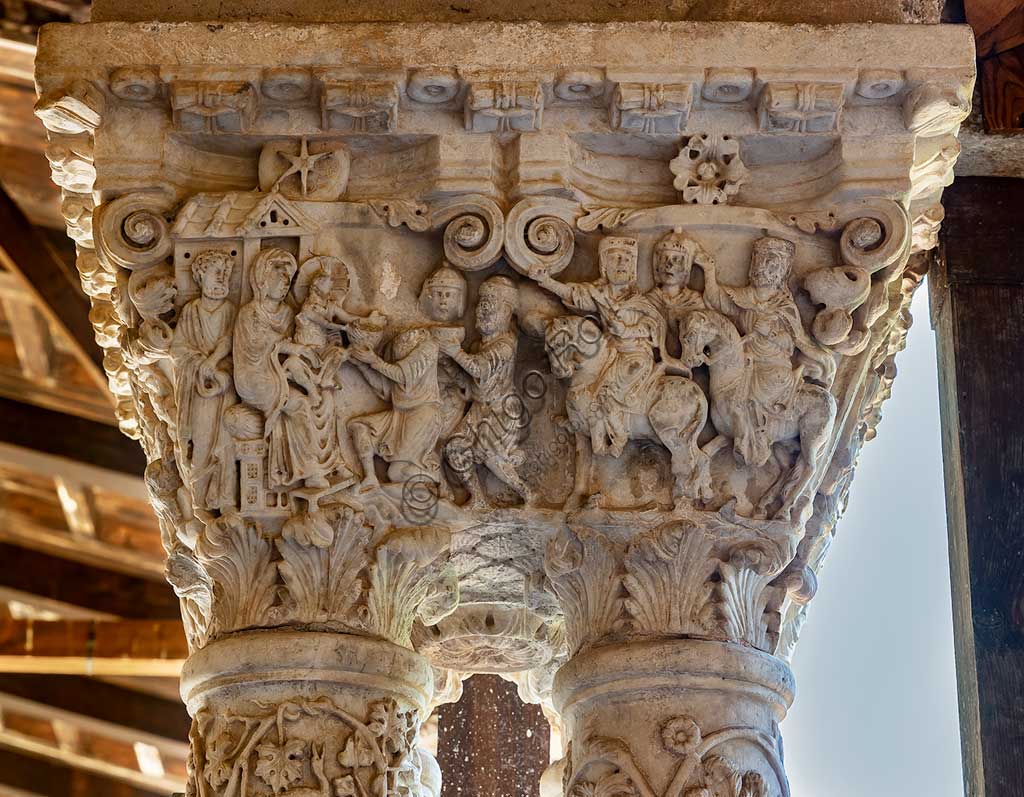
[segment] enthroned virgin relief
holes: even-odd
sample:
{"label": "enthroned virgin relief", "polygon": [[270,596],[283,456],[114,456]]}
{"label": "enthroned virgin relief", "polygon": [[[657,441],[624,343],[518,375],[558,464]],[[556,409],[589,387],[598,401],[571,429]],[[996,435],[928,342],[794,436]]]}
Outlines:
{"label": "enthroned virgin relief", "polygon": [[[565,729],[564,790],[569,797],[777,797],[788,794],[777,728],[793,695],[787,665],[863,443],[872,433],[909,320],[905,309],[922,273],[910,256],[933,245],[974,64],[956,36],[944,45],[951,63],[933,65],[933,33],[878,28],[880,58],[907,60],[860,70],[868,28],[843,33],[750,27],[743,42],[719,26],[577,28],[444,26],[443,67],[422,30],[268,26],[266,61],[253,62],[250,30],[184,25],[150,36],[134,26],[118,30],[117,64],[89,40],[110,35],[99,25],[44,35],[38,113],[50,129],[54,163],[123,428],[140,439],[150,462],[146,473],[193,654],[182,689],[194,721],[192,787],[201,796],[423,797],[437,793],[436,764],[414,745],[419,721],[470,672],[503,672]],[[394,48],[387,62],[326,66],[313,56],[370,35]],[[544,53],[588,53],[592,34],[615,59],[649,52],[650,64],[542,62]],[[793,53],[828,53],[814,77],[781,64]],[[192,63],[173,62],[161,47],[183,47]],[[727,685],[710,691],[704,673]]]}

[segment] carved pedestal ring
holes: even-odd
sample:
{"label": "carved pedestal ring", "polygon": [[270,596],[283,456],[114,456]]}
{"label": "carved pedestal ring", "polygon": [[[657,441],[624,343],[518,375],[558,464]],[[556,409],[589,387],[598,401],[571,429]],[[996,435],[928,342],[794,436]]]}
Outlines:
{"label": "carved pedestal ring", "polygon": [[182,675],[182,695],[192,717],[192,775],[197,794],[224,797],[288,794],[294,797],[362,797],[392,795],[437,796],[437,766],[430,754],[417,747],[417,735],[431,703],[434,674],[425,658],[393,644],[350,635],[291,632],[251,632],[215,642],[190,658]]}
{"label": "carved pedestal ring", "polygon": [[575,657],[555,676],[554,701],[572,740],[564,764],[565,797],[589,797],[608,794],[635,797],[790,797],[782,762],[781,738],[778,727],[792,701],[794,685],[790,669],[776,658],[741,646],[700,640],[675,640],[604,647]]}

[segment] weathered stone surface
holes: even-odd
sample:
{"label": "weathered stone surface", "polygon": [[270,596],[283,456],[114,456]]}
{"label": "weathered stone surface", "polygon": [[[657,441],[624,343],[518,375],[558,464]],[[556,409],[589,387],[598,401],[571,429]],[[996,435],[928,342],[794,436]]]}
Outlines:
{"label": "weathered stone surface", "polygon": [[653,20],[732,21],[825,24],[865,22],[882,23],[938,23],[942,8],[941,0],[830,0],[812,6],[792,0],[771,0],[762,3],[751,0],[632,0],[626,3],[609,0],[564,0],[555,4],[530,0],[467,0],[456,4],[439,0],[384,0],[380,2],[331,0],[299,4],[285,0],[246,0],[227,5],[219,2],[164,2],[112,0],[96,0],[91,8],[94,22],[121,21],[269,21],[295,23],[306,22],[440,22],[461,23],[481,21],[608,22]]}
{"label": "weathered stone surface", "polygon": [[974,78],[972,38],[965,28],[864,25],[828,27],[663,22],[606,24],[105,24],[47,27],[40,38],[38,115],[48,127],[54,165],[123,430],[140,440],[193,655],[183,689],[195,718],[193,784],[200,795],[436,795],[435,769],[413,740],[424,713],[457,696],[463,673],[501,673],[544,710],[572,748],[560,763],[568,795],[781,797],[788,794],[776,730],[792,696],[787,666],[863,442],[872,435],[907,325],[906,305],[922,276],[913,255],[934,246]]}

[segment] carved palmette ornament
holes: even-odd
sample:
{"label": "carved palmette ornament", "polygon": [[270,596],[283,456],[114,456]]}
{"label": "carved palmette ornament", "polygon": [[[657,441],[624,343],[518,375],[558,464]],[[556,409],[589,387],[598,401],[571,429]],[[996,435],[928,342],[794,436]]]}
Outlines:
{"label": "carved palmette ornament", "polygon": [[601,532],[580,528],[565,531],[550,541],[545,560],[547,574],[564,611],[569,652],[574,653],[591,646],[651,637],[690,637],[729,640],[767,651],[773,650],[779,630],[768,605],[775,595],[769,585],[791,559],[796,541],[785,533],[784,523],[767,524],[757,533],[753,527],[731,527],[681,521],[656,527],[633,537],[626,545],[618,544]]}

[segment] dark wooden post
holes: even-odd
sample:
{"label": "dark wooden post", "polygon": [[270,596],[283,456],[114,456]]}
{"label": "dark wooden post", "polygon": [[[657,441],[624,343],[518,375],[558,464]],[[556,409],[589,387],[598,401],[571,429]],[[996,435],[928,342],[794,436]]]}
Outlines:
{"label": "dark wooden post", "polygon": [[540,779],[549,761],[549,726],[539,706],[524,704],[518,697],[516,686],[495,675],[477,675],[465,681],[463,696],[459,702],[442,706],[439,711],[438,736],[438,759],[443,775],[442,797],[538,797]]}
{"label": "dark wooden post", "polygon": [[933,322],[938,337],[940,384],[956,657],[967,797],[1019,797],[1024,789],[1024,180],[1009,178],[961,178],[943,195],[946,217],[938,266],[930,278]]}

